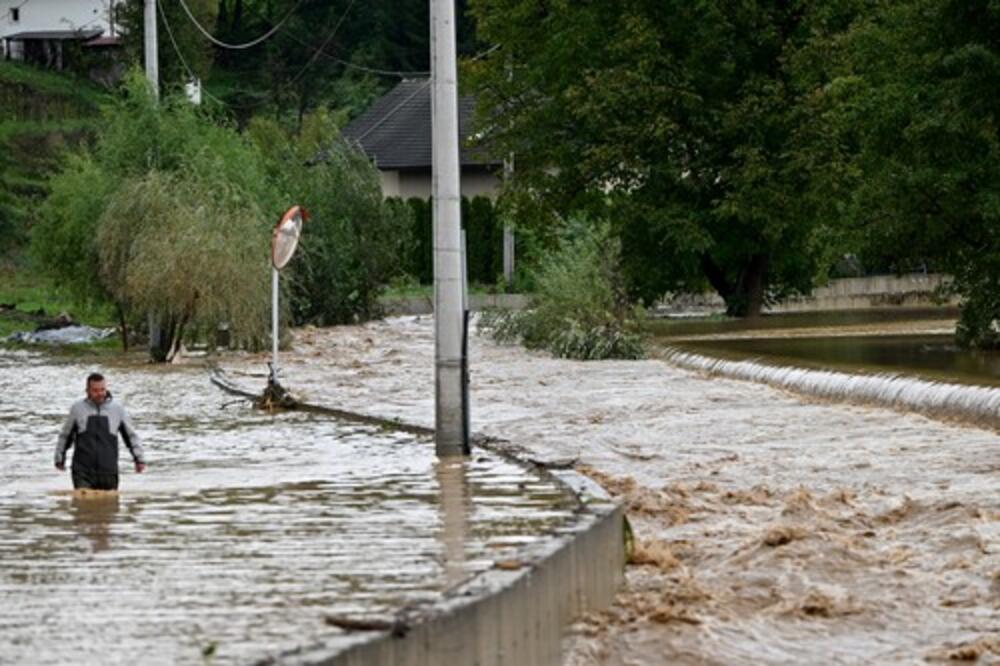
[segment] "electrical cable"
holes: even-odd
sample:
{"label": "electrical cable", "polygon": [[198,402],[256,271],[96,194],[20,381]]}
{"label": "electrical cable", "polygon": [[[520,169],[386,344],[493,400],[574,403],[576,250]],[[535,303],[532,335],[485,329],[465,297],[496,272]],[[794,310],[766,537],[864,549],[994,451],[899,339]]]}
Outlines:
{"label": "electrical cable", "polygon": [[14,10],[18,10],[28,4],[32,0],[24,0],[21,4],[9,8],[7,12],[0,16],[0,21],[10,16]]}
{"label": "electrical cable", "polygon": [[265,41],[281,29],[284,25],[299,8],[303,4],[305,0],[299,0],[296,4],[271,30],[257,38],[242,44],[232,44],[224,42],[216,38],[202,26],[195,17],[184,0],[178,0],[181,6],[189,19],[200,32],[211,42],[219,47],[234,50],[242,50],[250,48],[259,44]]}
{"label": "electrical cable", "polygon": [[350,0],[350,2],[339,20],[331,32],[302,69],[291,81],[288,85],[293,85],[303,76],[305,72],[318,58],[321,53],[332,40],[339,30],[356,1],[357,0]]}
{"label": "electrical cable", "polygon": [[[186,72],[192,80],[200,80],[191,68],[181,52],[161,3],[157,2],[157,7],[169,39],[174,51]],[[225,106],[225,102],[202,88],[202,91],[205,96]]]}

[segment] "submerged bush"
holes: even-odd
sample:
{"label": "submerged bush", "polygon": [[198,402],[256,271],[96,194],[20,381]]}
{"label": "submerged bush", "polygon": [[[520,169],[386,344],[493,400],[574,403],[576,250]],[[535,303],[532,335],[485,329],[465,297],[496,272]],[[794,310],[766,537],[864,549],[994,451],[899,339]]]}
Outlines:
{"label": "submerged bush", "polygon": [[641,332],[642,310],[628,301],[620,270],[621,248],[618,239],[613,237],[607,224],[590,226],[577,222],[569,226],[556,249],[543,255],[531,276],[536,287],[530,309],[522,312],[499,310],[484,312],[479,321],[479,330],[501,343],[521,342],[530,349],[545,349],[559,357],[589,360],[617,358],[630,359],[641,358],[644,354]]}

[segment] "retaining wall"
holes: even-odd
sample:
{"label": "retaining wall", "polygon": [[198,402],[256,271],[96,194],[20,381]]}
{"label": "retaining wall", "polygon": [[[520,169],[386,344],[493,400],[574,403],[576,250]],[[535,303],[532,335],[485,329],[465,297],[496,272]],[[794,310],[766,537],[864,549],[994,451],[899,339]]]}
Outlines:
{"label": "retaining wall", "polygon": [[[336,647],[308,646],[263,660],[260,665],[333,666],[554,666],[560,663],[563,630],[576,616],[611,605],[623,581],[627,558],[625,510],[595,482],[569,469],[547,469],[529,461],[526,452],[509,443],[476,436],[474,446],[487,449],[557,479],[580,500],[572,523],[560,528],[554,536],[518,550],[515,560],[506,560],[445,593],[440,602],[413,611],[401,610],[390,629],[360,632],[346,648],[340,636]],[[433,435],[432,429],[300,402],[297,408],[421,435]],[[253,399],[260,396],[233,383],[220,369],[213,370],[211,381],[227,392]]]}
{"label": "retaining wall", "polygon": [[578,489],[585,508],[578,521],[552,540],[522,553],[523,566],[517,571],[494,569],[479,575],[467,584],[451,590],[441,602],[421,613],[405,631],[373,633],[347,649],[330,650],[320,647],[304,649],[269,663],[300,666],[507,666],[559,665],[562,639],[566,625],[581,613],[610,606],[623,580],[625,559],[623,507],[612,502],[599,487],[571,472]]}

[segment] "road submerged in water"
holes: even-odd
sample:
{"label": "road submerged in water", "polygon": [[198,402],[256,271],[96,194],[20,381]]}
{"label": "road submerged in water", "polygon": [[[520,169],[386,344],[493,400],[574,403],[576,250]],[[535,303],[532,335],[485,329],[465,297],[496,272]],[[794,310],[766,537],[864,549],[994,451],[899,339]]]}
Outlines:
{"label": "road submerged in water", "polygon": [[[958,659],[983,663],[1000,662],[1000,438],[997,433],[885,409],[810,400],[755,383],[709,377],[656,361],[575,363],[471,337],[472,419],[476,431],[510,440],[540,459],[571,460],[626,502],[639,545],[616,606],[580,620],[565,641],[565,665],[712,664],[907,664]],[[409,316],[363,326],[296,330],[294,351],[285,357],[286,384],[312,402],[428,426],[433,420],[433,320]],[[231,372],[260,373],[264,355],[225,361]]]}
{"label": "road submerged in water", "polygon": [[73,494],[69,474],[53,470],[55,436],[71,403],[83,395],[84,379],[93,368],[39,354],[0,349],[0,536],[0,663],[43,665],[73,663],[112,664],[251,663],[292,648],[319,643],[335,646],[346,634],[328,624],[329,617],[382,620],[439,600],[446,590],[516,554],[523,546],[549,537],[574,516],[577,501],[559,484],[485,450],[460,464],[438,463],[430,440],[303,413],[265,414],[217,390],[202,367],[155,367],[123,361],[102,367],[116,400],[124,400],[144,441],[150,468],[142,476],[131,473],[123,446],[121,493]]}

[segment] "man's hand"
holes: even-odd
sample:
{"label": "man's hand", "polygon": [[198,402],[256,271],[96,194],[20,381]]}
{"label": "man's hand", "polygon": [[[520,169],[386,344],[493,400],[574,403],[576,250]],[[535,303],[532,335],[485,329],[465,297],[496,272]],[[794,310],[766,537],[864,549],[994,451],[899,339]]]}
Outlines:
{"label": "man's hand", "polygon": [[136,473],[142,473],[144,472],[146,468],[146,464],[141,462],[135,462],[135,469]]}
{"label": "man's hand", "polygon": [[55,466],[56,469],[61,472],[65,471],[65,464],[63,463],[56,463]]}

